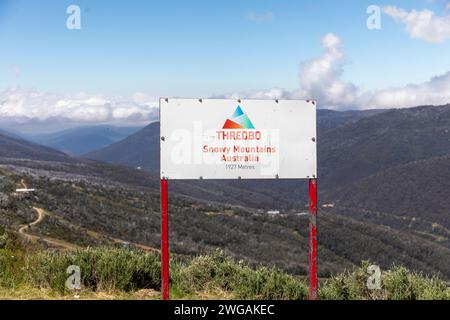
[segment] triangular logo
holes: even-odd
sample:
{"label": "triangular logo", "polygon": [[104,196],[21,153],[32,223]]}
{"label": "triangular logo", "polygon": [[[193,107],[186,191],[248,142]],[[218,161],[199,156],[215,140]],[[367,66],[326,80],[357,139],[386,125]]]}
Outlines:
{"label": "triangular logo", "polygon": [[240,106],[238,106],[232,116],[231,119],[227,119],[223,127],[223,129],[255,129],[254,125],[253,124],[247,115],[245,114]]}

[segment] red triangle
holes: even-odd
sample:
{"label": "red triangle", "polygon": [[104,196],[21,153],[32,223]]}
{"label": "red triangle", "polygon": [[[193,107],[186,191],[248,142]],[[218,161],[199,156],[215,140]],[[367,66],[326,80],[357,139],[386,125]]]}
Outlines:
{"label": "red triangle", "polygon": [[227,119],[227,120],[224,125],[223,128],[224,129],[241,129],[245,128],[241,125],[231,120]]}

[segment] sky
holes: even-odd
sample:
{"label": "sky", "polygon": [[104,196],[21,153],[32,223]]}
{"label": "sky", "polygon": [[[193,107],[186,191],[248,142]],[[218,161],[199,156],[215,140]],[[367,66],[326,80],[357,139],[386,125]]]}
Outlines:
{"label": "sky", "polygon": [[[444,104],[450,102],[450,1],[442,0],[372,1],[360,0],[329,0],[307,1],[277,0],[198,0],[182,1],[114,0],[0,0],[0,124],[30,126],[40,123],[44,124],[67,123],[86,124],[107,123],[140,124],[156,118],[158,97],[214,97],[316,99],[321,107],[336,110],[409,107],[427,104]],[[367,12],[371,4],[380,9],[380,29],[368,29],[367,22],[373,11]],[[80,8],[80,29],[70,29],[67,25],[73,14],[66,11],[71,4]]]}

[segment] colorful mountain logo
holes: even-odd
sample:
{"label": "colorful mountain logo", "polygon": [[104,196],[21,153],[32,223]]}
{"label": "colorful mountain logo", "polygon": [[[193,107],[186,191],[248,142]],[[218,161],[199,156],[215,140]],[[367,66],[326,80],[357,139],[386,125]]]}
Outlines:
{"label": "colorful mountain logo", "polygon": [[223,127],[223,129],[255,129],[255,128],[253,124],[249,118],[243,111],[239,105],[230,119],[227,119]]}

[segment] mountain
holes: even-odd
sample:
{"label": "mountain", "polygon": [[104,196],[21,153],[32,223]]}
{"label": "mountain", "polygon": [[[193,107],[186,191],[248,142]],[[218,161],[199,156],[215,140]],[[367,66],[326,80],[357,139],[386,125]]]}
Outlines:
{"label": "mountain", "polygon": [[121,140],[142,128],[138,127],[120,127],[104,125],[99,126],[85,127],[80,127],[57,132],[56,133],[33,135],[29,134],[24,136],[26,138],[34,142],[74,155],[81,155],[106,146]]}
{"label": "mountain", "polygon": [[361,119],[385,112],[386,110],[381,109],[367,110],[358,110],[342,111],[338,111],[323,109],[319,109],[317,112],[317,126],[320,132],[321,133],[339,126],[342,125],[360,120]]}
{"label": "mountain", "polygon": [[134,168],[140,167],[150,172],[159,172],[159,122],[156,122],[149,125],[121,141],[95,151],[85,154],[84,157],[91,159],[112,163],[125,165]]}
{"label": "mountain", "polygon": [[6,135],[0,134],[0,157],[11,158],[38,160],[51,161],[71,162],[72,160],[69,156],[59,151],[46,147],[18,138],[14,138]]}
{"label": "mountain", "polygon": [[423,107],[391,110],[339,126],[325,132],[318,137],[318,155],[319,175],[322,187],[331,188],[353,182],[382,170],[415,161],[450,154],[450,105],[445,106]]}
{"label": "mountain", "polygon": [[450,154],[445,156],[416,161],[382,170],[365,178],[328,192],[323,196],[336,204],[333,212],[345,214],[354,218],[369,220],[378,224],[389,225],[401,230],[419,233],[450,245],[450,199],[448,195],[450,188]]}

